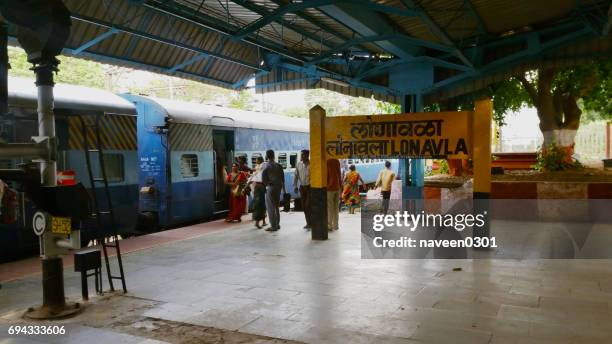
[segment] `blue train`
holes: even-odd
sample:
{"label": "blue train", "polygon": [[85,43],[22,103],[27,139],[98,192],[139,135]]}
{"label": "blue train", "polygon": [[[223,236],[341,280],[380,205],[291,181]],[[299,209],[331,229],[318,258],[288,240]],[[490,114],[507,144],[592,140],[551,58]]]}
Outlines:
{"label": "blue train", "polygon": [[[55,107],[57,135],[59,142],[58,171],[74,170],[77,181],[90,188],[85,159],[82,127],[79,116],[87,123],[93,123],[96,114],[103,114],[100,127],[104,164],[120,233],[129,234],[167,228],[208,219],[227,210],[226,189],[223,179],[223,170],[239,157],[245,156],[249,166],[253,167],[257,156],[263,156],[266,149],[275,149],[278,161],[286,170],[286,184],[291,185],[294,168],[299,158],[299,151],[309,147],[307,120],[271,114],[225,108],[218,106],[183,102],[129,94],[116,95],[102,90],[70,85],[58,84],[55,88]],[[9,78],[9,102],[11,115],[0,121],[0,138],[8,142],[29,142],[31,137],[37,135],[36,90],[32,81],[18,78]],[[0,261],[38,251],[38,241],[31,229],[31,219],[35,210],[23,193],[18,193],[19,206],[17,222],[13,224],[0,224]],[[384,163],[380,159],[343,161],[347,164],[356,164],[366,183],[373,183]],[[14,168],[25,160],[12,159],[0,161],[1,168]],[[83,240],[93,239],[86,229],[81,234]],[[98,172],[97,157],[93,155],[93,170]],[[93,137],[93,128],[88,127],[88,136]],[[393,168],[398,169],[395,161]]]}

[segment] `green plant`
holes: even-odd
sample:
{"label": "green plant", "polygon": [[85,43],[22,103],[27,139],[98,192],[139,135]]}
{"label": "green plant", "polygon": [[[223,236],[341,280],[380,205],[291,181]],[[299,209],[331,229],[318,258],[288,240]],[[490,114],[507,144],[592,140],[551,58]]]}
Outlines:
{"label": "green plant", "polygon": [[448,174],[450,173],[450,169],[447,160],[440,160],[439,165],[439,173],[442,174]]}
{"label": "green plant", "polygon": [[533,166],[535,170],[540,171],[549,171],[547,172],[561,171],[569,169],[575,169],[582,168],[582,164],[577,160],[573,158],[568,158],[568,153],[563,149],[567,148],[558,146],[553,143],[547,146],[542,146],[537,152],[537,163]]}

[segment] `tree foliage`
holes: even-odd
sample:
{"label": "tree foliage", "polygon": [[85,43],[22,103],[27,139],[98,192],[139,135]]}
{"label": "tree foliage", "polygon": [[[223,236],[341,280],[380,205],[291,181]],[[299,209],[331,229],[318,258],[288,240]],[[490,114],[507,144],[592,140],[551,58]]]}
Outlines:
{"label": "tree foliage", "polygon": [[[63,56],[59,56],[60,63],[59,70],[54,79],[57,82],[65,83],[98,88],[103,88],[105,84],[105,74],[101,64],[91,61]],[[9,75],[34,79],[34,73],[31,69],[32,65],[28,62],[26,53],[21,49],[13,47],[9,47],[8,52],[10,66]]]}
{"label": "tree foliage", "polygon": [[[533,106],[539,109],[543,106],[542,101],[538,101],[539,97],[550,95],[554,99],[551,103],[559,117],[554,120],[563,125],[566,115],[565,110],[570,111],[568,107],[573,107],[572,102],[578,106],[581,111],[586,110],[598,119],[608,119],[612,117],[612,59],[600,61],[595,61],[577,66],[560,69],[552,68],[528,71],[523,74],[514,76],[477,91],[439,103],[441,110],[472,109],[474,100],[484,97],[492,97],[494,109],[494,119],[498,125],[503,126],[505,117],[509,113],[517,111],[523,106]],[[538,92],[543,94],[538,96]]]}

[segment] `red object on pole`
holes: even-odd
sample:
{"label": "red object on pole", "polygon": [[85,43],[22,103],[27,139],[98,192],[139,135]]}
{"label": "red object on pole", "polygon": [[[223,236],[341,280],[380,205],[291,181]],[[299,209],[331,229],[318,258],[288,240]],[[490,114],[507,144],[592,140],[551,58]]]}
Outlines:
{"label": "red object on pole", "polygon": [[58,185],[75,185],[76,183],[76,174],[74,170],[66,170],[64,171],[58,171],[57,176],[57,181]]}

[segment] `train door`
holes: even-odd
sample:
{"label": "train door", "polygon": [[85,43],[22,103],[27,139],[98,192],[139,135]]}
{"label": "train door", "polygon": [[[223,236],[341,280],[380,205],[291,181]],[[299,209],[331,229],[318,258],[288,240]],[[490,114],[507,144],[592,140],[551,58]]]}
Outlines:
{"label": "train door", "polygon": [[233,161],[234,151],[234,132],[230,130],[213,130],[214,169],[215,187],[215,214],[229,210],[229,205],[228,188],[225,184],[225,180],[226,174]]}

